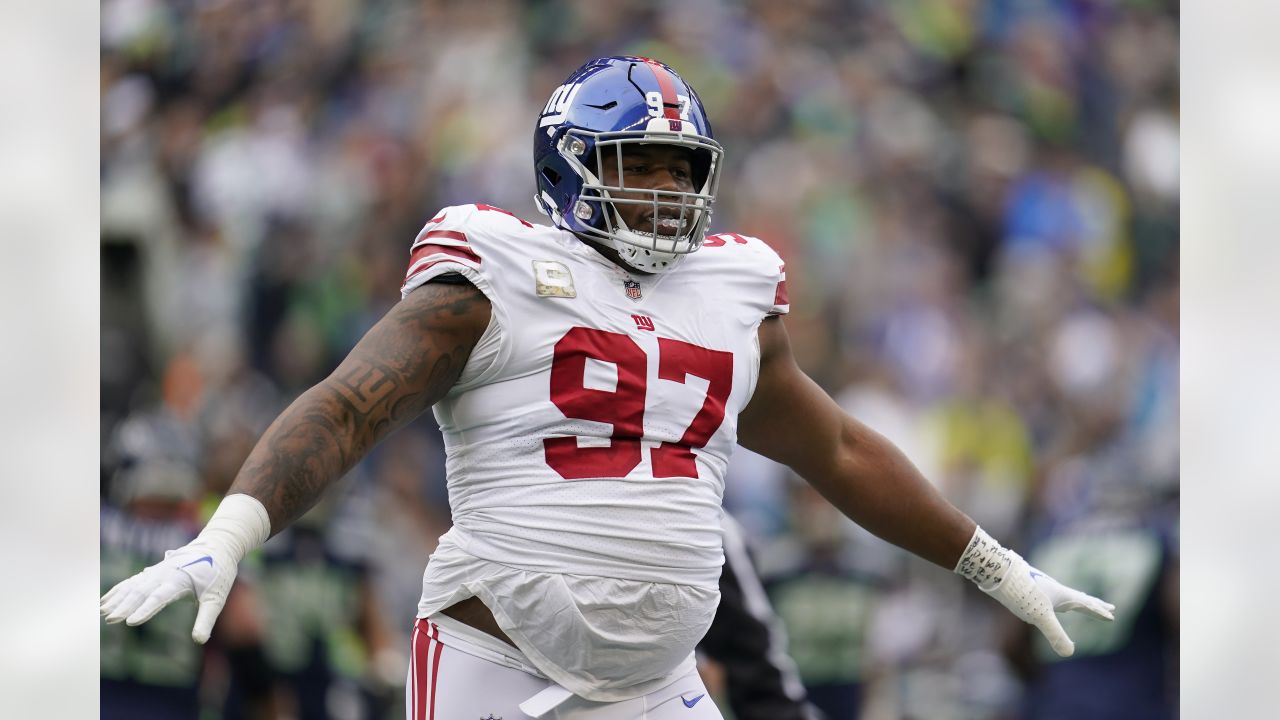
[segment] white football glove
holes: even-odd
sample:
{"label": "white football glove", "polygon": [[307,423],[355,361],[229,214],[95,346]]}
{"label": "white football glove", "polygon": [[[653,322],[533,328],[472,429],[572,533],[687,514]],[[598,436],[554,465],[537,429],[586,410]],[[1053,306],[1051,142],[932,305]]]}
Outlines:
{"label": "white football glove", "polygon": [[193,641],[202,644],[208,640],[215,622],[223,607],[236,576],[238,563],[251,550],[264,542],[270,534],[269,520],[265,509],[258,500],[242,493],[225,497],[206,527],[195,540],[185,546],[167,552],[164,560],[117,584],[100,599],[100,611],[108,624],[123,621],[132,626],[146,622],[162,609],[178,599],[194,595],[200,604],[192,633]]}
{"label": "white football glove", "polygon": [[1073,610],[1085,612],[1103,620],[1114,620],[1114,605],[1064,585],[1029,565],[1019,554],[1000,545],[978,527],[954,571],[971,580],[1022,620],[1038,628],[1059,656],[1068,657],[1074,653],[1074,644],[1063,629],[1055,613]]}

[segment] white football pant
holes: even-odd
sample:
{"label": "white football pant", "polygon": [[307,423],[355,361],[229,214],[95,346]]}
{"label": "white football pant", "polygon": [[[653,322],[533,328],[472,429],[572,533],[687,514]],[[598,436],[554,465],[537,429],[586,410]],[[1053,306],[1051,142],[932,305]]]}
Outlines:
{"label": "white football pant", "polygon": [[[448,632],[442,633],[434,618],[417,619],[412,636],[412,653],[406,688],[406,720],[641,720],[723,720],[696,670],[657,691],[629,700],[605,703],[589,701],[572,695],[550,681],[499,661],[492,652]],[[530,714],[520,709],[521,704],[536,714]]]}

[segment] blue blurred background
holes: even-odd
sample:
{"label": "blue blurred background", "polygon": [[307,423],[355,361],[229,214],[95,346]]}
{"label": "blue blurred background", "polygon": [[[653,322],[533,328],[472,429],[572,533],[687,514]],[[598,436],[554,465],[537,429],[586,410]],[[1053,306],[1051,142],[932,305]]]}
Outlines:
{"label": "blue blurred background", "polygon": [[[1064,662],[969,584],[883,544],[841,518],[785,469],[741,450],[732,464],[725,503],[746,527],[802,677],[829,718],[1175,718],[1178,656],[1179,97],[1177,3],[1152,0],[569,1],[107,0],[101,6],[101,276],[102,582],[105,589],[190,535],[227,487],[255,439],[288,401],[321,378],[396,300],[413,235],[441,205],[485,201],[535,222],[531,139],[535,115],[564,76],[593,55],[635,53],[667,61],[699,90],[728,159],[712,229],[762,236],[786,258],[793,307],[787,322],[801,365],[852,413],[896,441],[954,503],[1050,574],[1119,605],[1114,625],[1067,621],[1078,655]],[[191,645],[185,608],[168,609],[143,629],[102,628],[102,715],[166,717],[399,718],[410,627],[426,559],[449,522],[440,439],[429,416],[384,443],[325,504],[251,558],[210,648]]]}

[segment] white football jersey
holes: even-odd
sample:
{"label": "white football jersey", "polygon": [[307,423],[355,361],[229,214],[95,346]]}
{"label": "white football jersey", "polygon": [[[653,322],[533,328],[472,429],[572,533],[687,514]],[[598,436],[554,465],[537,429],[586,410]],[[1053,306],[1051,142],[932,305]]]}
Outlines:
{"label": "white football jersey", "polygon": [[[433,408],[445,440],[449,497],[454,525],[441,544],[482,560],[526,572],[593,577],[694,587],[713,600],[722,561],[721,506],[725,469],[737,435],[737,416],[752,396],[760,364],[757,330],[764,317],[788,311],[784,268],[779,256],[761,240],[734,234],[714,235],[667,274],[645,275],[624,270],[566,231],[528,223],[504,211],[484,205],[446,207],[421,230],[412,248],[404,295],[442,273],[461,273],[492,302],[492,320],[451,392]],[[428,565],[421,614],[431,593],[433,568]],[[593,687],[619,684],[622,678],[591,682]],[[526,597],[519,612],[530,613]]]}

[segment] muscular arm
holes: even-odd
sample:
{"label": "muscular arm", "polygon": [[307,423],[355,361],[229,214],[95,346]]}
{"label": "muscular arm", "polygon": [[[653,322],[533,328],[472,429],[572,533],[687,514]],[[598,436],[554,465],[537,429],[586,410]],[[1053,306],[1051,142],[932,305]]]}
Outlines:
{"label": "muscular arm", "polygon": [[950,570],[954,568],[974,532],[976,523],[944,499],[897,447],[882,436],[845,413],[823,390],[800,370],[792,355],[787,334],[779,317],[767,318],[760,327],[761,367],[755,394],[739,419],[739,442],[746,447],[791,467],[847,516],[878,536]]}
{"label": "muscular arm", "polygon": [[490,320],[490,306],[483,294],[472,285],[427,283],[396,305],[369,331],[331,375],[296,399],[270,426],[250,454],[228,492],[256,497],[266,508],[274,535],[311,508],[323,493],[391,431],[408,423],[444,396],[458,378],[474,346]]}

